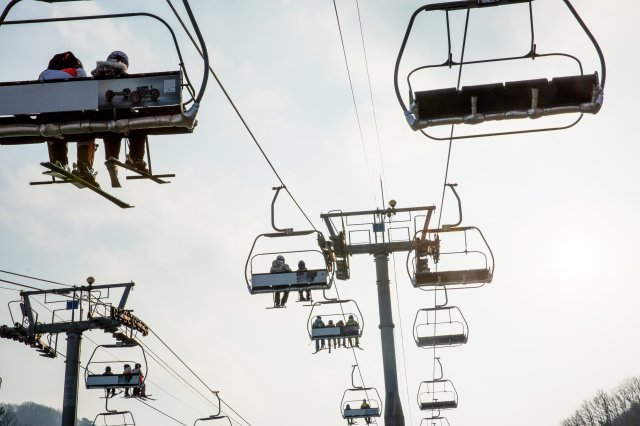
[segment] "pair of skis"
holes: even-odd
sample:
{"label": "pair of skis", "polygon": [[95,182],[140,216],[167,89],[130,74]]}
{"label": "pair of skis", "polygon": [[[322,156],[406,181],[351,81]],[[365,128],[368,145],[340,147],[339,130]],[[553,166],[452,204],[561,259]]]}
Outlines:
{"label": "pair of skis", "polygon": [[[88,182],[80,177],[57,165],[50,162],[44,162],[40,164],[49,170],[46,174],[52,175],[52,177],[60,179],[64,183],[71,183],[80,188],[87,188],[89,189],[122,208],[132,208],[133,206],[123,201],[104,191],[98,187]],[[146,178],[160,184],[165,184],[170,182],[158,177],[111,158],[107,162],[118,166],[133,172],[139,175],[139,178]],[[41,184],[45,182],[32,182],[32,184]]]}

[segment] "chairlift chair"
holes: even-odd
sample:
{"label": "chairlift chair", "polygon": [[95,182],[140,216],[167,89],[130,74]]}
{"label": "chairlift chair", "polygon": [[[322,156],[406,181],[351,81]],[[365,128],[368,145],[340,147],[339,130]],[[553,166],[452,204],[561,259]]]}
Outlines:
{"label": "chairlift chair", "polygon": [[450,424],[447,419],[448,418],[437,416],[430,416],[432,417],[423,418],[421,421],[419,426],[450,426]]}
{"label": "chairlift chair", "polygon": [[111,412],[100,413],[96,416],[91,426],[135,426],[136,424],[133,415],[130,411],[109,411]]}
{"label": "chairlift chair", "polygon": [[[114,133],[126,136],[132,131],[142,131],[148,135],[166,135],[192,133],[197,123],[196,118],[208,80],[209,63],[206,46],[187,0],[182,1],[198,40],[197,48],[204,60],[204,74],[197,94],[188,75],[174,31],[165,20],[151,13],[130,13],[5,21],[10,9],[21,0],[9,2],[0,16],[0,26],[139,17],[152,18],[163,24],[170,33],[174,43],[179,61],[179,70],[172,71],[131,74],[117,78],[77,78],[60,80],[0,82],[0,145],[18,145],[56,141],[76,141],[80,137],[103,138]],[[42,163],[52,180],[31,182],[32,185],[59,183],[73,183],[79,187],[86,187],[77,178],[46,163]],[[174,174],[153,174],[148,139],[146,145],[147,161],[149,173],[143,172],[119,162],[120,166],[136,172],[136,176],[128,176],[127,179],[150,179],[158,183],[169,183],[161,178],[174,177]],[[88,187],[123,209],[132,206],[93,186]],[[183,100],[183,89],[189,93],[188,101]]]}
{"label": "chairlift chair", "polygon": [[450,380],[440,379],[434,379],[436,380],[424,381],[420,383],[418,391],[418,405],[421,410],[444,410],[457,408],[458,404],[458,396],[455,388]]}
{"label": "chairlift chair", "polygon": [[[444,286],[448,288],[466,288],[479,286],[492,282],[495,264],[493,253],[480,229],[473,226],[463,226],[459,227],[445,227],[420,231],[420,237],[416,239],[415,257],[413,263],[413,273],[409,272],[414,287],[433,288]],[[448,248],[450,244],[456,244],[456,247]],[[454,238],[447,237],[460,237],[457,242]]]}
{"label": "chairlift chair", "polygon": [[[90,357],[85,370],[85,384],[87,389],[120,389],[141,388],[144,384],[147,378],[148,366],[144,349],[136,343],[120,344],[109,344],[96,346]],[[112,372],[111,376],[103,374],[105,366],[115,364],[115,362],[122,364],[129,364],[132,368],[136,363],[140,363],[145,368],[142,377],[138,374],[125,374]],[[111,355],[107,360],[105,356],[101,356],[101,352],[108,354],[109,350],[113,350],[117,352],[127,348],[131,349],[135,348],[140,351],[140,361],[119,359],[116,362]]]}
{"label": "chairlift chair", "polygon": [[[274,219],[274,205],[280,190],[285,187],[275,187],[276,192],[271,205],[271,215],[272,227],[276,232],[260,234],[255,238],[250,250],[245,266],[245,280],[250,294],[275,293],[285,291],[318,290],[326,290],[332,286],[333,278],[333,266],[332,257],[325,239],[322,233],[316,230],[295,231],[291,228],[283,229],[276,227]],[[279,242],[283,239],[297,239],[304,247],[300,250],[287,250],[264,252],[255,252],[256,246],[259,240],[263,239],[267,240],[274,239]],[[293,259],[296,263],[290,266],[291,272],[284,272],[270,273],[271,261],[281,254],[288,263]],[[316,248],[310,248],[304,237],[308,236],[316,234]],[[308,270],[302,272],[294,270],[298,260],[304,260]]]}
{"label": "chairlift chair", "polygon": [[211,415],[207,417],[196,419],[194,422],[194,426],[199,422],[210,421],[225,420],[230,424],[228,425],[232,426],[232,423],[229,417],[225,415],[221,415],[221,400],[219,396],[219,391],[215,391],[212,393],[214,393],[218,401],[218,410],[216,414]]}
{"label": "chairlift chair", "polygon": [[[345,390],[341,404],[341,411],[343,419],[347,420],[360,418],[365,419],[372,419],[371,423],[375,422],[374,418],[380,417],[382,412],[381,399],[377,389],[370,387],[364,387],[360,388],[353,388]],[[363,400],[366,400],[370,407],[368,408],[361,408]]]}
{"label": "chairlift chair", "polygon": [[413,332],[415,341],[417,346],[425,348],[440,347],[449,347],[458,346],[467,343],[469,335],[469,328],[465,318],[459,308],[454,306],[436,306],[438,307],[420,309],[417,313],[415,318]]}
{"label": "chairlift chair", "polygon": [[[460,0],[429,4],[418,8],[411,17],[395,65],[394,83],[397,98],[411,128],[420,131],[431,139],[444,140],[566,129],[573,126],[579,122],[584,114],[595,114],[601,109],[606,76],[606,68],[603,54],[596,40],[568,0],[562,0],[591,42],[599,58],[600,71],[589,74],[584,71],[582,62],[576,56],[562,52],[538,53],[534,37],[533,0]],[[467,37],[467,26],[471,9],[496,7],[497,6],[528,7],[531,32],[531,40],[524,55],[505,57],[490,57],[478,60],[454,59],[451,50],[451,38],[450,17],[457,12],[466,12],[465,41]],[[492,81],[487,84],[461,87],[436,87],[414,91],[411,78],[420,71],[434,70],[438,68],[448,68],[457,75],[459,67],[486,64],[496,67],[505,67],[509,61],[542,59],[548,57],[555,57],[572,61],[577,69],[574,75],[547,77],[527,80],[500,82]],[[399,70],[408,40],[417,16],[423,12],[431,14],[441,12],[446,22],[448,53],[444,61],[417,67],[409,72],[406,81],[409,91],[409,105],[405,104],[399,88]],[[528,118],[532,119],[568,113],[580,114],[574,121],[562,126],[523,129],[498,132],[489,132],[439,137],[424,130],[435,126],[468,124],[475,125],[485,122]]]}
{"label": "chairlift chair", "polygon": [[[315,302],[311,308],[307,324],[308,333],[311,340],[331,340],[348,339],[351,343],[351,339],[356,338],[356,344],[359,348],[359,340],[362,336],[364,328],[364,323],[362,314],[355,300],[347,299],[343,300],[330,300]],[[324,327],[314,328],[313,323],[319,315],[324,323]],[[359,325],[346,325],[350,315]],[[335,326],[341,319],[345,325],[344,326]],[[330,319],[334,326],[328,326]]]}

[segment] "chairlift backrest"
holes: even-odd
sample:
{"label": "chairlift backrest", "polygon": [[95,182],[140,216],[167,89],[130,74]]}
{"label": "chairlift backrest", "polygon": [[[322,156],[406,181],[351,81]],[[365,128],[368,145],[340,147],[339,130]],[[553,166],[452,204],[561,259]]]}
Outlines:
{"label": "chairlift backrest", "polygon": [[73,139],[74,135],[91,133],[97,137],[103,137],[111,133],[128,133],[133,130],[144,130],[149,134],[191,133],[195,125],[195,114],[184,114],[181,96],[182,76],[180,71],[129,75],[125,78],[111,79],[98,79],[82,78],[65,80],[31,81],[0,83],[0,144],[36,143],[57,138]]}

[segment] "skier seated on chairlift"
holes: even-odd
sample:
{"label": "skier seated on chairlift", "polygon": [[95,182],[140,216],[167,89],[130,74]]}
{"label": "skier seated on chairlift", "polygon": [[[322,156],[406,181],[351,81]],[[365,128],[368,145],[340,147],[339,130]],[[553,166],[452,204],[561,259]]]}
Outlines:
{"label": "skier seated on chairlift", "polygon": [[[124,364],[123,375],[125,376],[125,380],[126,382],[130,382],[133,374],[132,370],[129,364]],[[130,396],[128,387],[125,387],[125,392],[124,396],[128,397]]]}
{"label": "skier seated on chairlift", "polygon": [[[337,339],[335,337],[331,337],[333,338],[328,339],[328,343],[329,353],[331,353],[331,352],[332,344],[334,348],[337,348],[336,343],[337,343]],[[326,326],[326,327],[330,327],[335,328],[336,326],[337,325],[333,323],[333,320],[329,320]]]}
{"label": "skier seated on chairlift", "polygon": [[[352,326],[359,327],[359,323],[355,320],[353,315],[349,315],[346,325],[347,327]],[[359,337],[355,335],[355,346],[359,348]],[[348,337],[349,344],[352,348],[354,346],[353,344],[352,337]]]}
{"label": "skier seated on chairlift", "polygon": [[[112,389],[106,389],[106,394],[107,398],[114,396],[115,396],[115,388],[110,388]],[[106,366],[103,375],[107,375],[109,376],[113,375],[112,370],[110,366]]]}
{"label": "skier seated on chairlift", "polygon": [[[111,78],[126,77],[129,64],[128,56],[123,51],[113,51],[108,56],[106,61],[97,61],[97,67],[90,72],[94,78]],[[145,173],[149,173],[144,157],[145,153],[145,146],[147,139],[147,135],[144,131],[136,130],[132,130],[126,135],[128,138],[129,153],[126,157],[125,164],[133,167]],[[118,170],[116,164],[109,162],[110,159],[119,160],[122,139],[125,135],[116,133],[112,133],[104,137],[105,153],[105,164],[110,177],[112,187],[121,187],[118,177]]]}
{"label": "skier seated on chairlift", "polygon": [[[53,164],[71,173],[90,184],[99,188],[99,184],[95,180],[96,173],[93,169],[93,165],[94,153],[96,149],[95,138],[89,135],[75,135],[72,140],[65,138],[53,141],[47,141],[49,157],[49,161]],[[83,67],[82,63],[70,50],[53,56],[45,70],[40,73],[38,80],[43,81],[59,79],[82,78],[87,77],[87,74]],[[69,168],[68,151],[68,141],[76,141],[77,147],[77,163],[75,163],[73,171]]]}
{"label": "skier seated on chairlift", "polygon": [[[320,315],[318,315],[312,324],[312,328],[323,328],[326,326],[325,325]],[[325,345],[325,340],[323,339],[319,339],[315,340],[316,353],[320,351],[320,343],[324,349]]]}
{"label": "skier seated on chairlift", "polygon": [[[346,338],[344,337],[337,339],[337,347],[341,346],[346,348]],[[335,325],[335,326],[340,328],[341,329],[341,333],[343,332],[343,328],[345,325],[344,321],[341,318]]]}
{"label": "skier seated on chairlift", "polygon": [[[283,255],[278,255],[275,260],[273,260],[271,268],[269,273],[281,273],[292,272],[288,264],[285,263],[285,259]],[[275,292],[274,299],[274,307],[284,307],[288,299],[289,291],[282,291],[282,299],[279,292]]]}
{"label": "skier seated on chairlift", "polygon": [[[363,401],[360,408],[362,409],[366,409],[370,408],[370,405],[365,398]],[[366,424],[370,424],[371,423],[371,419],[370,417],[366,417],[365,420]]]}
{"label": "skier seated on chairlift", "polygon": [[138,375],[138,382],[139,386],[135,387],[133,390],[133,396],[144,397],[146,397],[146,385],[144,382],[144,376],[141,370],[141,365],[140,363],[136,363],[134,368],[133,373]]}
{"label": "skier seated on chairlift", "polygon": [[[299,281],[302,277],[303,279],[304,274],[307,270],[305,263],[302,259],[298,263],[298,268],[296,272],[296,274]],[[299,301],[311,301],[311,290],[307,289],[308,290],[299,290]],[[306,292],[306,299],[303,295],[303,292]]]}
{"label": "skier seated on chairlift", "polygon": [[[353,425],[357,424],[354,418],[348,418],[348,425]],[[345,412],[349,410],[351,410],[350,404],[346,404],[345,408]]]}

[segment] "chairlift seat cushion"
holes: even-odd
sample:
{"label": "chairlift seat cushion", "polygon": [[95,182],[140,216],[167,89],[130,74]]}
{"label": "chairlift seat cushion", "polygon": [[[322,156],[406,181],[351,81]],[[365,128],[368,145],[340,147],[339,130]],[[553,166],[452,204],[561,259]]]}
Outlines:
{"label": "chairlift seat cushion", "polygon": [[[541,116],[568,113],[597,113],[602,103],[599,88],[599,79],[597,73],[594,74],[556,77],[549,81],[545,78],[483,85],[467,86],[458,91],[452,88],[419,91],[414,93],[415,104],[411,111],[415,116],[415,120],[409,120],[413,130],[423,129],[432,126],[467,123],[476,124],[486,121],[520,118],[537,118]],[[538,101],[536,110],[532,110],[532,89],[538,89]],[[476,98],[477,115],[472,115],[472,97]]]}
{"label": "chairlift seat cushion", "polygon": [[380,409],[377,407],[370,407],[372,408],[356,409],[344,409],[344,418],[354,418],[375,417],[380,417]]}
{"label": "chairlift seat cushion", "polygon": [[131,374],[95,375],[87,375],[86,386],[88,389],[99,388],[114,388],[137,387],[141,384],[139,384],[140,374]]}
{"label": "chairlift seat cushion", "polygon": [[[50,139],[39,134],[26,136],[16,126],[29,126],[62,125],[83,122],[82,128],[64,136],[69,141],[77,141],[77,134],[89,134],[99,137],[112,133],[108,130],[96,130],[95,122],[101,124],[108,121],[133,118],[170,116],[183,113],[181,94],[182,76],[180,70],[156,73],[130,74],[125,77],[96,79],[90,78],[82,78],[40,81],[24,81],[0,83],[0,144],[38,143]],[[165,126],[152,125],[145,133],[153,134],[191,133],[193,129],[182,126],[173,122]]]}
{"label": "chairlift seat cushion", "polygon": [[312,339],[328,337],[339,337],[360,336],[360,326],[347,326],[339,327],[333,326],[335,327],[326,327],[312,328],[311,333]]}
{"label": "chairlift seat cushion", "polygon": [[458,404],[456,400],[445,400],[441,401],[436,401],[420,402],[420,410],[445,409],[450,409],[457,408]]}
{"label": "chairlift seat cushion", "polygon": [[448,285],[482,283],[487,283],[491,281],[491,272],[487,269],[472,269],[470,270],[438,271],[423,272],[415,274],[415,286]]}
{"label": "chairlift seat cushion", "polygon": [[504,103],[508,111],[523,111],[532,107],[532,89],[538,89],[538,106],[541,102],[547,104],[553,97],[552,90],[547,79],[536,79],[534,80],[528,80],[509,82],[505,82],[504,93]]}
{"label": "chairlift seat cushion", "polygon": [[452,335],[428,336],[418,337],[417,342],[418,346],[423,347],[438,346],[442,346],[457,345],[467,343],[468,336],[464,334],[456,334]]}
{"label": "chairlift seat cushion", "polygon": [[597,74],[583,75],[552,78],[551,85],[556,89],[556,95],[553,106],[563,107],[561,106],[570,106],[583,103],[590,103],[593,99],[594,90],[599,84]]}
{"label": "chairlift seat cushion", "polygon": [[470,104],[466,102],[460,92],[455,88],[446,88],[419,92],[415,92],[415,101],[418,107],[417,112],[419,118],[440,118],[453,117],[461,114],[462,111],[470,112],[471,108]]}

